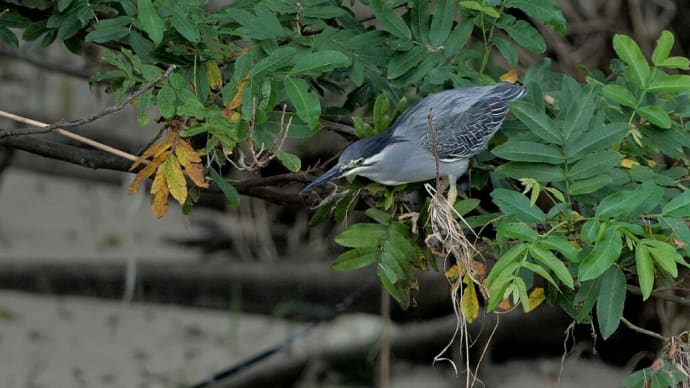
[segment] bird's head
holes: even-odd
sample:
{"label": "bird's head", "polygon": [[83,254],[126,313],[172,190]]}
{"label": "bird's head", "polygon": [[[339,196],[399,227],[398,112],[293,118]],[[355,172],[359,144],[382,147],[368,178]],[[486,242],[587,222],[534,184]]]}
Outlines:
{"label": "bird's head", "polygon": [[375,163],[379,152],[389,141],[390,137],[385,138],[380,135],[362,139],[353,143],[346,148],[340,156],[337,163],[330,169],[313,181],[302,190],[302,194],[326,183],[331,180],[355,174],[361,175],[369,167]]}

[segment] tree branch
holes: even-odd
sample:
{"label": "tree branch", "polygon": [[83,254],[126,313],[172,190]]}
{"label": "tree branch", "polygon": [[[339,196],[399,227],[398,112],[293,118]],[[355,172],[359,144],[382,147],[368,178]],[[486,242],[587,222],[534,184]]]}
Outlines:
{"label": "tree branch", "polygon": [[[690,307],[690,298],[672,294],[667,293],[656,290],[652,290],[651,295],[656,298],[665,300],[673,302],[682,305]],[[631,292],[638,295],[643,295],[639,287],[632,285],[627,285],[627,289]]]}
{"label": "tree branch", "polygon": [[54,131],[69,137],[70,132],[64,130],[64,128],[70,128],[80,126],[94,121],[105,116],[121,110],[132,101],[144,93],[151,89],[157,84],[169,77],[172,72],[176,69],[176,65],[170,65],[164,73],[156,79],[140,88],[116,105],[108,107],[100,112],[80,119],[69,121],[62,120],[50,125],[27,119],[20,120],[19,117],[8,112],[0,111],[0,116],[9,118],[16,121],[20,121],[32,125],[29,127],[21,128],[15,131],[5,130],[0,131],[0,140],[6,137],[39,134],[43,134]]}
{"label": "tree branch", "polygon": [[[0,139],[0,144],[56,160],[60,160],[93,169],[105,169],[126,172],[130,172],[131,161],[120,156],[107,152],[83,148],[72,145],[42,139],[32,136],[13,136]],[[310,177],[303,173],[288,173],[267,177],[254,178],[232,183],[241,195],[263,199],[276,204],[289,204],[303,206],[308,206],[314,202],[316,194],[304,195],[287,192],[282,186],[298,183],[304,184],[310,181]],[[216,193],[221,190],[213,184],[208,191]]]}

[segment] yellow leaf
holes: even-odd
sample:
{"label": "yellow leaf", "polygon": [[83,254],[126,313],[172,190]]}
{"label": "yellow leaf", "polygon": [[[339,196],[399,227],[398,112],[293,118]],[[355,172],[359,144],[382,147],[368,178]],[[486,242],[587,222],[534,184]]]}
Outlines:
{"label": "yellow leaf", "polygon": [[158,218],[162,218],[167,213],[168,205],[168,193],[169,193],[162,167],[159,167],[151,187],[151,192],[152,196],[151,201],[151,209],[153,214]]}
{"label": "yellow leaf", "polygon": [[508,82],[513,83],[517,82],[518,76],[517,70],[514,68],[512,69],[500,76],[500,80]]}
{"label": "yellow leaf", "polygon": [[[150,157],[154,157],[155,158],[163,153],[172,146],[174,140],[177,135],[173,132],[168,132],[166,138],[159,142],[154,144],[145,150],[142,154],[132,165],[129,170],[131,171]],[[155,167],[153,170],[155,171]]]}
{"label": "yellow leaf", "polygon": [[182,205],[185,203],[187,196],[187,185],[181,167],[177,158],[173,155],[169,155],[161,167],[164,169],[162,171],[165,176],[168,188],[172,197]]}
{"label": "yellow leaf", "polygon": [[198,163],[191,163],[185,167],[185,172],[192,182],[197,186],[203,188],[209,188],[209,183],[205,181],[205,177],[203,168],[202,164]]}
{"label": "yellow leaf", "polygon": [[206,68],[207,78],[209,85],[212,89],[216,89],[221,87],[223,82],[222,76],[219,68],[217,63],[213,61],[208,61],[210,62],[206,62]]}
{"label": "yellow leaf", "polygon": [[655,160],[647,158],[646,160],[647,160],[649,167],[653,168],[656,167],[657,164]]}
{"label": "yellow leaf", "polygon": [[511,309],[512,307],[510,300],[511,299],[507,297],[502,300],[502,302],[496,307],[499,309],[503,311],[507,311]]}
{"label": "yellow leaf", "polygon": [[458,280],[459,276],[459,268],[457,264],[455,264],[449,268],[445,271],[445,275],[448,280],[453,284]]}
{"label": "yellow leaf", "polygon": [[479,304],[476,291],[472,280],[468,273],[464,277],[464,282],[467,286],[465,288],[461,298],[461,308],[462,314],[466,321],[470,323],[477,318],[479,311]]}
{"label": "yellow leaf", "polygon": [[166,159],[168,155],[167,153],[163,153],[158,155],[148,164],[138,172],[130,185],[128,193],[132,195],[136,193],[141,182],[153,174]]}
{"label": "yellow leaf", "polygon": [[628,169],[633,167],[634,166],[638,166],[639,164],[640,163],[636,161],[631,159],[626,158],[621,161],[621,166]]}
{"label": "yellow leaf", "polygon": [[534,310],[537,307],[545,300],[544,289],[540,287],[533,289],[530,293],[528,298],[529,304],[529,309],[527,312]]}
{"label": "yellow leaf", "polygon": [[188,142],[181,138],[180,137],[175,145],[175,153],[178,159],[180,164],[186,168],[192,163],[197,163],[201,162],[201,158],[198,151],[194,150],[194,149]]}
{"label": "yellow leaf", "polygon": [[235,95],[231,101],[226,105],[225,110],[230,111],[235,110],[239,105],[240,107],[243,90],[249,78],[249,74],[247,74],[239,83],[237,89],[237,91]]}

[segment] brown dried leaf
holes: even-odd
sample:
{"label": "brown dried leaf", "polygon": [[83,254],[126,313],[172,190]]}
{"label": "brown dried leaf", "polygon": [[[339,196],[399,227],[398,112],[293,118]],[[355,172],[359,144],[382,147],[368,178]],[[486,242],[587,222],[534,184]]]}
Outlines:
{"label": "brown dried leaf", "polygon": [[203,188],[209,188],[209,183],[205,181],[205,177],[204,172],[203,165],[199,163],[191,163],[185,167],[185,172],[192,182],[197,186]]}
{"label": "brown dried leaf", "polygon": [[201,162],[201,157],[199,151],[197,151],[185,140],[180,137],[175,145],[175,153],[178,159],[180,164],[186,168],[192,163],[197,163]]}
{"label": "brown dried leaf", "polygon": [[142,154],[137,160],[133,162],[129,169],[131,171],[139,165],[145,162],[148,158],[153,157],[155,158],[163,153],[171,147],[176,136],[176,132],[170,131],[166,137],[166,138],[159,142],[154,144],[145,150]]}
{"label": "brown dried leaf", "polygon": [[169,155],[166,153],[162,153],[158,155],[148,164],[138,172],[130,185],[128,193],[132,195],[136,193],[141,182],[146,179],[153,174],[166,159]]}
{"label": "brown dried leaf", "polygon": [[501,303],[497,306],[497,309],[499,309],[503,311],[507,311],[511,309],[512,307],[510,300],[510,298],[504,298]]}
{"label": "brown dried leaf", "polygon": [[169,155],[162,166],[162,171],[165,176],[168,188],[172,197],[178,201],[182,206],[185,202],[188,194],[186,181],[183,174],[182,169],[176,156],[174,155]]}
{"label": "brown dried leaf", "polygon": [[168,205],[168,196],[169,192],[162,166],[158,168],[158,169],[152,184],[151,189],[152,198],[151,199],[151,209],[153,214],[158,218],[162,218],[167,213]]}
{"label": "brown dried leaf", "polygon": [[233,111],[240,106],[241,102],[242,95],[245,85],[249,78],[249,74],[247,74],[239,83],[237,88],[237,92],[233,98],[225,107],[221,113],[222,113],[224,117],[229,118],[226,114]]}

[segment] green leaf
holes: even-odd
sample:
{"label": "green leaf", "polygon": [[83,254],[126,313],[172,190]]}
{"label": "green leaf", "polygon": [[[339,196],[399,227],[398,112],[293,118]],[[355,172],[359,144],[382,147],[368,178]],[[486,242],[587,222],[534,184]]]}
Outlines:
{"label": "green leaf", "polygon": [[130,30],[128,26],[131,21],[131,18],[124,16],[103,20],[97,23],[95,29],[87,34],[85,37],[85,41],[90,42],[102,43],[110,41],[115,41],[123,38],[129,35]]}
{"label": "green leaf", "polygon": [[666,30],[663,30],[661,35],[657,42],[656,46],[652,54],[651,60],[654,65],[658,66],[665,61],[668,57],[674,44],[674,37],[672,33]]}
{"label": "green leaf", "polygon": [[517,48],[513,43],[508,40],[498,36],[494,36],[492,41],[500,53],[506,60],[510,67],[516,67],[518,60],[518,52]]}
{"label": "green leaf", "polygon": [[602,148],[608,148],[612,145],[621,141],[629,129],[629,125],[623,121],[602,126],[598,126],[589,131],[583,132],[581,136],[570,140],[564,145],[564,152],[567,158],[571,160],[575,160],[579,159],[593,151],[597,151]]}
{"label": "green leaf", "polygon": [[236,189],[221,176],[214,168],[209,168],[209,174],[214,182],[218,187],[225,195],[228,206],[233,208],[239,206],[240,202],[240,198],[239,194]]}
{"label": "green leaf", "polygon": [[61,13],[66,10],[69,6],[71,4],[72,0],[59,0],[58,3],[58,11]]}
{"label": "green leaf", "polygon": [[530,255],[536,260],[550,269],[556,276],[559,280],[569,288],[574,290],[574,283],[573,278],[565,265],[550,251],[539,246],[539,244],[532,244],[529,249]]}
{"label": "green leaf", "polygon": [[476,1],[459,1],[459,5],[467,9],[475,10],[493,18],[499,18],[500,14],[493,8],[489,6],[485,6]]}
{"label": "green leaf", "polygon": [[183,37],[189,42],[195,44],[200,42],[201,38],[200,32],[198,26],[190,22],[184,13],[183,13],[178,9],[174,9],[173,13],[174,17],[174,21],[171,26]]}
{"label": "green leaf", "polygon": [[177,106],[177,99],[175,90],[171,86],[166,84],[159,90],[156,99],[156,104],[159,110],[162,117],[166,119],[171,119],[175,114]]}
{"label": "green leaf", "polygon": [[387,234],[387,229],[384,225],[371,223],[360,223],[351,225],[348,229],[344,231],[335,237],[335,242],[342,246],[350,248],[372,247],[377,247]]}
{"label": "green leaf", "polygon": [[686,190],[663,206],[662,210],[662,214],[667,217],[690,217],[690,190]]}
{"label": "green leaf", "polygon": [[638,197],[636,191],[619,191],[608,195],[602,199],[596,209],[596,215],[601,218],[614,218],[626,213],[629,213],[636,208],[639,204],[636,200]]}
{"label": "green leaf", "polygon": [[521,240],[531,242],[537,239],[539,235],[536,231],[526,224],[521,222],[508,222],[500,224],[497,230],[498,234],[504,236],[508,238],[512,238]]}
{"label": "green leaf", "polygon": [[613,334],[619,326],[620,320],[623,315],[626,293],[626,282],[625,275],[618,266],[613,266],[602,275],[601,283],[596,309],[600,332],[605,340]]}
{"label": "green leaf", "polygon": [[558,285],[553,278],[548,272],[547,270],[539,265],[526,261],[522,263],[521,262],[521,266],[535,273],[553,285],[557,289],[559,289]]}
{"label": "green leaf", "polygon": [[667,112],[660,107],[656,105],[648,105],[637,108],[637,112],[643,117],[653,124],[661,128],[667,129],[671,127],[672,122]]}
{"label": "green leaf", "polygon": [[553,251],[557,251],[563,255],[567,259],[573,262],[577,261],[577,258],[579,253],[577,248],[571,244],[569,240],[562,236],[554,234],[549,234],[541,239],[538,244],[542,247],[549,250]]}
{"label": "green leaf", "polygon": [[673,69],[690,70],[690,60],[685,57],[676,56],[668,58],[657,66],[662,67]]}
{"label": "green leaf", "polygon": [[548,143],[553,144],[561,144],[562,142],[561,135],[553,121],[542,111],[535,109],[532,103],[524,101],[516,101],[510,104],[510,111],[522,122],[527,126],[531,133]]}
{"label": "green leaf", "polygon": [[370,0],[369,4],[376,18],[386,29],[390,33],[402,39],[407,40],[411,40],[411,33],[407,25],[400,15],[399,15],[387,4],[382,0]]}
{"label": "green leaf", "polygon": [[525,196],[515,191],[501,188],[499,188],[494,190],[491,194],[493,201],[505,215],[515,216],[517,220],[529,223],[540,223],[545,221],[545,214],[540,208],[530,205],[530,200]]}
{"label": "green leaf", "polygon": [[597,242],[592,250],[582,261],[578,273],[578,280],[583,281],[593,279],[598,277],[608,270],[619,257],[622,249],[622,245],[621,234],[614,228],[608,228],[605,233],[604,239]]}
{"label": "green leaf", "polygon": [[589,154],[572,165],[567,172],[567,177],[575,180],[589,178],[615,167],[619,165],[623,155],[613,151],[602,151]]}
{"label": "green leaf", "polygon": [[453,205],[455,211],[462,216],[468,213],[476,208],[480,205],[480,200],[472,198],[467,199],[458,201]]}
{"label": "green leaf", "polygon": [[637,101],[631,92],[626,88],[619,85],[612,84],[603,86],[603,95],[608,99],[621,105],[633,108],[637,106]]}
{"label": "green leaf", "polygon": [[682,256],[678,253],[674,247],[669,244],[662,241],[649,239],[643,239],[639,242],[646,245],[651,255],[658,266],[674,278],[678,276],[677,263],[683,261]]}
{"label": "green leaf", "polygon": [[349,271],[359,269],[368,266],[377,262],[379,254],[377,247],[364,247],[350,250],[338,256],[335,262],[333,263],[332,268],[337,271]]}
{"label": "green leaf", "polygon": [[405,74],[419,64],[426,57],[427,51],[424,47],[416,46],[408,51],[395,54],[388,63],[387,70],[387,79],[395,79],[400,77]]}
{"label": "green leaf", "polygon": [[402,292],[399,288],[395,286],[395,281],[391,277],[391,273],[386,271],[380,263],[377,269],[377,274],[383,286],[400,305],[403,309],[407,308],[409,302],[406,294]]}
{"label": "green leaf", "polygon": [[[429,34],[429,42],[435,47],[437,47],[444,44],[447,40],[455,19],[456,13],[456,5],[455,0],[437,0],[434,14],[431,20],[431,24]],[[428,8],[430,3],[422,1],[417,2]]]}
{"label": "green leaf", "polygon": [[294,67],[290,70],[290,74],[302,74],[316,76],[324,72],[330,71],[337,68],[350,66],[351,62],[350,58],[346,55],[339,51],[333,50],[324,50],[307,54],[298,58]]}
{"label": "green leaf", "polygon": [[295,108],[298,117],[303,121],[307,123],[312,130],[318,127],[321,110],[320,102],[317,96],[309,91],[309,86],[305,80],[298,78],[286,77],[284,80],[284,85],[289,99]]}
{"label": "green leaf", "polygon": [[519,265],[518,260],[523,258],[528,249],[528,245],[525,243],[521,243],[512,247],[499,258],[487,277],[485,282],[487,287],[491,287],[500,277],[512,276]]}
{"label": "green leaf", "polygon": [[546,24],[551,26],[554,30],[562,35],[566,33],[566,20],[562,12],[558,3],[554,0],[506,0],[503,4],[504,7],[511,8],[518,8],[526,14],[531,17],[541,21]]}
{"label": "green leaf", "polygon": [[563,162],[563,155],[558,148],[548,145],[531,141],[526,141],[510,140],[505,143],[494,148],[491,152],[497,156],[507,160],[523,162],[539,162],[551,164],[559,164]]}
{"label": "green leaf", "polygon": [[597,279],[582,282],[581,286],[574,297],[572,306],[577,312],[574,318],[579,323],[591,322],[589,315],[597,300],[601,284],[601,279],[597,278]]}
{"label": "green leaf", "polygon": [[637,244],[635,251],[635,256],[636,270],[638,277],[641,292],[644,300],[648,299],[651,294],[654,282],[654,265],[648,249],[644,244]]}
{"label": "green leaf", "polygon": [[264,73],[278,70],[290,64],[295,56],[297,51],[291,46],[285,46],[272,51],[268,56],[262,59],[253,66],[250,71],[253,77],[258,77]]}
{"label": "green leaf", "polygon": [[663,75],[654,79],[646,90],[649,92],[658,93],[675,93],[690,92],[690,75],[672,74],[674,75]]}
{"label": "green leaf", "polygon": [[545,52],[546,48],[546,44],[541,34],[529,23],[523,20],[518,20],[514,23],[510,24],[500,24],[499,27],[505,31],[517,44],[534,53],[539,54]]}
{"label": "green leaf", "polygon": [[317,6],[308,6],[303,8],[303,15],[308,18],[312,18],[327,19],[335,18],[346,15],[347,11],[343,8],[335,6],[321,5]]}
{"label": "green leaf", "polygon": [[387,225],[391,223],[392,219],[393,219],[391,215],[385,212],[375,208],[370,208],[365,211],[365,215],[366,215],[381,224]]}
{"label": "green leaf", "polygon": [[600,222],[596,218],[591,218],[584,223],[581,230],[581,234],[585,242],[594,243],[598,237],[601,226]]}
{"label": "green leaf", "polygon": [[557,182],[565,180],[565,172],[561,166],[537,163],[510,162],[497,166],[496,173],[501,176],[518,179],[527,178],[531,178],[541,182]]}
{"label": "green leaf", "polygon": [[570,191],[571,195],[580,195],[589,194],[597,191],[608,185],[613,181],[610,175],[605,174],[601,174],[593,177],[575,181],[570,187]]}
{"label": "green leaf", "polygon": [[628,65],[631,71],[632,80],[641,88],[646,88],[650,77],[650,68],[639,47],[630,37],[621,34],[617,34],[614,36],[613,43],[614,49],[619,58]]}
{"label": "green leaf", "polygon": [[164,31],[165,30],[163,21],[157,13],[152,5],[151,0],[140,0],[137,2],[138,12],[138,19],[141,29],[146,32],[157,47],[162,42]]}
{"label": "green leaf", "polygon": [[289,170],[293,172],[299,172],[301,169],[301,161],[299,157],[293,154],[283,151],[279,151],[277,155],[278,160]]}

